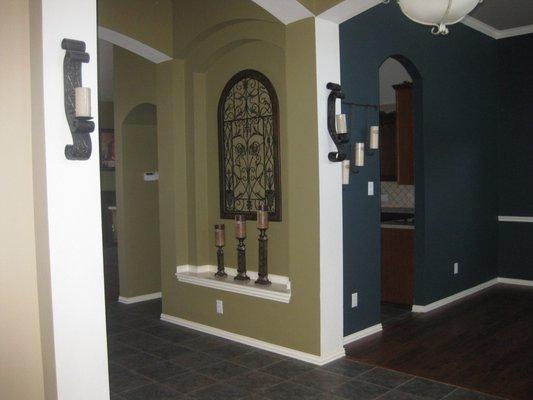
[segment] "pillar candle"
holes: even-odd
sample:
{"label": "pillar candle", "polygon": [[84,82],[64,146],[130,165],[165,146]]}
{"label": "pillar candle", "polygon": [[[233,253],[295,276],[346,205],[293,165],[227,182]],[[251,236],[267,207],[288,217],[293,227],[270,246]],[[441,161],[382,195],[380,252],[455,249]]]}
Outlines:
{"label": "pillar candle", "polygon": [[345,185],[349,184],[350,170],[350,162],[349,160],[346,160],[342,161],[342,184]]}
{"label": "pillar candle", "polygon": [[344,114],[340,114],[336,116],[336,130],[338,134],[346,134],[347,132],[347,128],[346,115]]}
{"label": "pillar candle", "polygon": [[364,143],[362,142],[356,142],[354,148],[354,162],[355,166],[360,167],[364,166]]}
{"label": "pillar candle", "polygon": [[369,141],[369,148],[373,150],[379,149],[379,126],[371,126],[370,128]]}
{"label": "pillar candle", "polygon": [[235,218],[235,234],[236,238],[244,239],[246,236],[246,220],[244,215],[236,215]]}
{"label": "pillar candle", "polygon": [[225,244],[225,225],[223,224],[216,224],[215,227],[215,245],[219,247],[223,247]]}
{"label": "pillar candle", "polygon": [[75,90],[75,116],[78,117],[91,118],[91,93],[90,88],[84,87],[76,87]]}
{"label": "pillar candle", "polygon": [[261,205],[260,208],[257,213],[257,225],[258,229],[268,229],[269,225],[269,221],[268,212],[265,205]]}

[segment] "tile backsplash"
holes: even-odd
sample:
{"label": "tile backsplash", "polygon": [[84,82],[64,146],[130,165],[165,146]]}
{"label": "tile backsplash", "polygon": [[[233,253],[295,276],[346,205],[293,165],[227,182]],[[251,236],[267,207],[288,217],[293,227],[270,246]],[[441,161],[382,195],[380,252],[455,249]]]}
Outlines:
{"label": "tile backsplash", "polygon": [[400,185],[395,182],[389,182],[381,181],[381,207],[388,207],[411,208],[415,207],[415,185]]}

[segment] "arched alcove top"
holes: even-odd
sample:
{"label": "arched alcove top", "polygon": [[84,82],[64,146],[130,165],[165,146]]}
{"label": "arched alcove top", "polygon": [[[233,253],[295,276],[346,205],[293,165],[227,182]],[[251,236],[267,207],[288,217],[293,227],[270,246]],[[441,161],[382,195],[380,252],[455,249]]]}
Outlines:
{"label": "arched alcove top", "polygon": [[148,103],[142,103],[135,106],[129,111],[124,120],[122,124],[148,125],[157,125],[157,108],[154,104]]}

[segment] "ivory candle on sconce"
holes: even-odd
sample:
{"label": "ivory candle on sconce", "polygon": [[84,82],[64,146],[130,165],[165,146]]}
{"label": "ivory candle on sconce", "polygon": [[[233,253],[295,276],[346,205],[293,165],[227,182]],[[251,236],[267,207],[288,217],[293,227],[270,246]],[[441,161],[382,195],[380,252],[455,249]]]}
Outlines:
{"label": "ivory candle on sconce", "polygon": [[356,142],[354,148],[354,162],[355,166],[360,167],[364,166],[364,164],[365,144],[362,142]]}
{"label": "ivory candle on sconce", "polygon": [[370,127],[369,140],[369,148],[373,150],[375,150],[379,149],[379,126],[372,126]]}
{"label": "ivory candle on sconce", "polygon": [[347,132],[347,126],[346,115],[344,114],[339,114],[337,115],[336,116],[336,130],[338,134],[346,134]]}
{"label": "ivory candle on sconce", "polygon": [[86,87],[76,87],[75,90],[75,116],[82,118],[91,118],[91,92],[90,88]]}
{"label": "ivory candle on sconce", "polygon": [[235,215],[235,234],[236,238],[242,239],[246,238],[246,219],[244,215]]}
{"label": "ivory candle on sconce", "polygon": [[342,162],[342,184],[345,185],[349,184],[350,170],[350,160],[345,160],[343,161]]}
{"label": "ivory candle on sconce", "polygon": [[268,229],[269,227],[269,221],[268,212],[265,205],[261,205],[259,210],[257,212],[257,228],[260,229]]}
{"label": "ivory candle on sconce", "polygon": [[215,244],[217,247],[221,247],[225,246],[225,225],[223,224],[216,224],[215,227]]}

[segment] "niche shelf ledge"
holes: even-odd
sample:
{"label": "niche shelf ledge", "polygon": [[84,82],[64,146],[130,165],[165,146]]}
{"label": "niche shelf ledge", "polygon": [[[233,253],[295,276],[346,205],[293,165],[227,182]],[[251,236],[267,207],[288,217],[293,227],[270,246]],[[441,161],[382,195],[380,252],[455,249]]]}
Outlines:
{"label": "niche shelf ledge", "polygon": [[264,299],[278,302],[289,303],[291,296],[291,286],[289,278],[284,276],[268,274],[272,284],[268,286],[257,285],[253,282],[257,279],[257,272],[249,271],[247,273],[251,281],[236,281],[233,279],[237,272],[235,268],[225,268],[225,272],[229,275],[225,278],[218,278],[213,275],[217,270],[217,266],[209,265],[201,266],[183,265],[176,268],[176,278],[180,282],[220,290]]}

